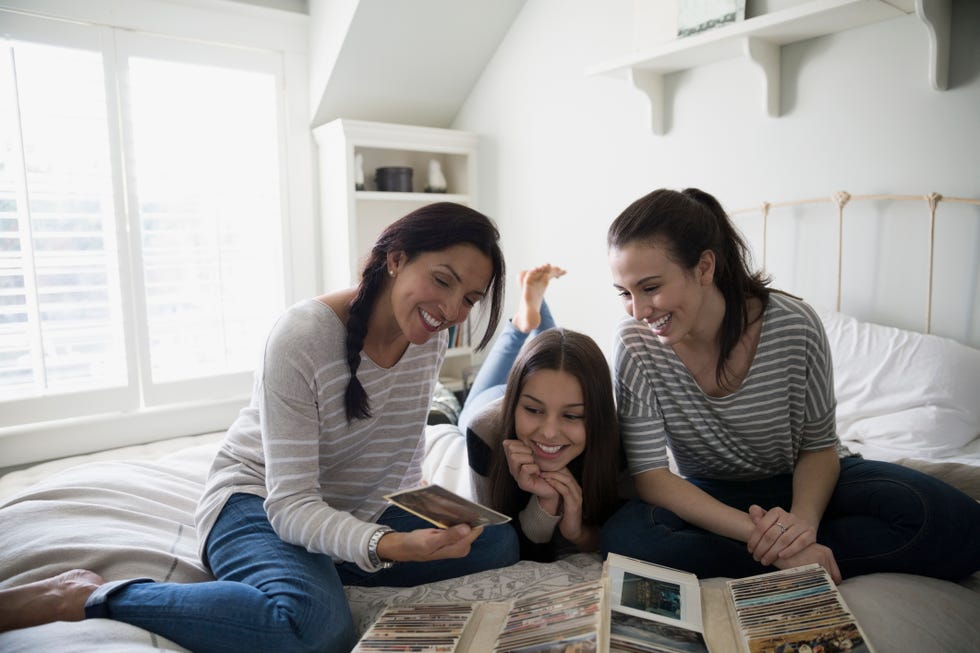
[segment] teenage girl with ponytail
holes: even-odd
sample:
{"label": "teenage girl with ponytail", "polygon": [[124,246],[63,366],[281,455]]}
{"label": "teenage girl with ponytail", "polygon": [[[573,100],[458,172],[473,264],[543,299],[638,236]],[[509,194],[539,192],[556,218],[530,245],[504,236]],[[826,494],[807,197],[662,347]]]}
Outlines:
{"label": "teenage girl with ponytail", "polygon": [[519,559],[517,536],[510,525],[472,529],[463,524],[443,531],[387,503],[382,496],[420,483],[423,434],[430,402],[447,345],[447,329],[464,321],[477,303],[489,301],[489,320],[480,348],[491,339],[499,321],[503,297],[504,267],[497,229],[485,215],[455,203],[439,203],[420,208],[389,226],[373,246],[358,286],[297,303],[278,320],[268,339],[250,403],[231,426],[213,464],[196,517],[202,557],[217,581],[183,585],[142,579],[105,581],[92,571],[75,570],[44,581],[3,592],[0,631],[53,621],[100,617],[123,621],[159,634],[193,651],[349,651],[355,643],[355,629],[343,585],[409,586],[508,565]]}
{"label": "teenage girl with ponytail", "polygon": [[[608,230],[608,252],[614,285],[629,316],[619,324],[614,350],[614,376],[622,441],[639,498],[624,506],[603,526],[601,549],[690,571],[702,577],[737,577],[819,562],[835,580],[873,572],[903,572],[959,581],[980,568],[980,503],[936,479],[904,467],[852,456],[840,443],[835,430],[835,400],[831,354],[823,327],[814,311],[803,300],[769,289],[767,277],[749,271],[747,247],[716,198],[698,189],[676,191],[660,189],[640,198],[624,210]],[[668,448],[676,463],[676,475],[668,466]]]}

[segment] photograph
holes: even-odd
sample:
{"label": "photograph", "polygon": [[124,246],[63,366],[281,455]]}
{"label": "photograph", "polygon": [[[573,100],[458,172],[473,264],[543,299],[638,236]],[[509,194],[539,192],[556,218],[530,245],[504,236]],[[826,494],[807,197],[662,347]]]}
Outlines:
{"label": "photograph", "polygon": [[867,653],[870,649],[856,624],[852,623],[833,627],[815,629],[777,636],[749,639],[749,653],[784,653],[797,652],[806,645],[810,650],[839,651],[846,651],[850,653]]}
{"label": "photograph", "polygon": [[702,633],[630,615],[613,610],[610,616],[611,638],[644,643],[656,650],[666,650],[681,653],[709,653]]}
{"label": "photograph", "polygon": [[702,628],[701,590],[697,576],[686,572],[609,553],[606,562],[610,584],[610,603],[613,608],[640,617],[650,615],[656,620],[670,620],[685,628],[700,632]]}
{"label": "photograph", "polygon": [[681,619],[681,607],[680,586],[674,583],[639,576],[626,572],[623,576],[623,581],[621,595],[621,605],[676,619]]}
{"label": "photograph", "polygon": [[516,648],[496,649],[502,653],[506,651],[509,653],[593,653],[597,651],[597,645],[595,633],[564,639],[560,641]]}
{"label": "photograph", "polygon": [[424,519],[441,528],[449,528],[455,525],[465,523],[472,527],[501,524],[511,521],[509,517],[453,493],[438,485],[432,484],[384,496],[388,501]]}

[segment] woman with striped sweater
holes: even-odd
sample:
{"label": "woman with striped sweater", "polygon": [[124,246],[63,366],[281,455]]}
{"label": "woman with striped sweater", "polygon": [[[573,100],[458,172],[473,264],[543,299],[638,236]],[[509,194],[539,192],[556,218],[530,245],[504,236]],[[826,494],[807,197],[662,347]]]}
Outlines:
{"label": "woman with striped sweater", "polygon": [[[837,439],[832,360],[823,326],[815,313],[803,300],[769,289],[767,277],[749,271],[747,247],[716,198],[696,188],[679,191],[661,189],[642,197],[625,209],[608,230],[608,252],[613,281],[629,316],[619,324],[615,345],[614,376],[622,441],[639,498],[623,507],[603,527],[601,549],[683,569],[701,576],[742,576],[818,562],[837,580],[871,572],[905,572],[959,580],[980,568],[980,503],[934,478],[904,467],[851,455]],[[668,450],[674,459],[676,474],[669,465]]]}
{"label": "woman with striped sweater", "polygon": [[455,203],[437,203],[417,210],[389,226],[374,244],[357,287],[302,301],[283,313],[266,341],[251,400],[231,426],[213,462],[196,517],[202,557],[217,580],[195,584],[166,583],[144,578],[104,581],[95,571],[75,570],[49,580],[6,591],[0,602],[0,631],[54,621],[99,617],[123,621],[157,633],[193,651],[350,651],[356,636],[343,585],[408,586],[512,564],[519,558],[517,537],[511,525],[473,529],[463,524],[443,531],[386,502],[383,495],[420,483],[424,425],[447,344],[447,328],[462,323],[476,304],[489,300],[489,320],[481,347],[493,337],[502,305],[504,265],[495,225],[484,215]]}

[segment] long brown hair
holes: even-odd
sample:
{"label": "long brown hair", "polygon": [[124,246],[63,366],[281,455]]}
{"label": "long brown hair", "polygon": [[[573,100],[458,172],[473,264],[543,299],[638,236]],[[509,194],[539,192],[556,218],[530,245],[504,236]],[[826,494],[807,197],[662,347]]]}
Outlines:
{"label": "long brown hair", "polygon": [[[565,371],[579,382],[583,394],[586,441],[584,451],[569,465],[569,469],[578,481],[583,491],[583,522],[599,526],[618,507],[617,480],[619,448],[618,422],[608,364],[600,349],[590,337],[577,332],[560,328],[554,328],[544,331],[525,343],[510,371],[505,391],[502,420],[505,438],[515,439],[515,416],[522,391],[528,377],[539,370]],[[518,487],[510,474],[503,448],[499,446],[493,449],[489,476],[491,484],[491,501],[495,508],[513,516],[523,509],[530,496]]]}
{"label": "long brown hair", "polygon": [[371,313],[377,297],[385,285],[388,252],[403,252],[410,261],[421,253],[439,251],[458,244],[470,244],[490,259],[492,266],[492,274],[488,289],[490,304],[486,330],[476,349],[480,350],[489,343],[499,323],[504,293],[505,262],[499,243],[499,233],[493,222],[486,216],[471,208],[451,202],[440,202],[421,207],[389,225],[377,239],[363,267],[356,294],[350,306],[347,326],[346,351],[350,377],[345,395],[345,408],[348,422],[371,416],[367,394],[356,375]]}
{"label": "long brown hair", "polygon": [[689,272],[697,266],[703,252],[711,250],[715,258],[714,282],[725,300],[725,309],[720,334],[720,354],[716,364],[716,379],[720,387],[728,388],[726,361],[749,325],[748,300],[754,297],[762,301],[763,312],[769,300],[771,278],[762,273],[749,271],[749,250],[744,240],[716,198],[695,187],[679,191],[658,189],[635,201],[618,216],[608,230],[607,243],[609,248],[621,249],[632,242],[659,243],[666,249],[668,257]]}

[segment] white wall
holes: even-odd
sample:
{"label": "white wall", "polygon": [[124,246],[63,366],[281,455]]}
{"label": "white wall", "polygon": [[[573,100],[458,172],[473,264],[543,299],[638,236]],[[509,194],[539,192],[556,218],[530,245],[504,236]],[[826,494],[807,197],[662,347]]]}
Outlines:
{"label": "white wall", "polygon": [[[501,226],[510,274],[544,260],[569,267],[571,273],[548,290],[550,302],[562,324],[591,334],[608,353],[621,306],[613,292],[605,258],[605,234],[608,224],[633,200],[655,188],[698,186],[716,195],[729,210],[774,201],[829,195],[834,192],[927,194],[934,191],[950,196],[980,198],[980,2],[955,0],[950,91],[932,91],[927,75],[928,47],[925,26],[913,15],[786,46],[782,52],[782,115],[774,119],[765,114],[761,77],[745,60],[724,61],[666,77],[668,133],[656,137],[648,127],[645,98],[625,80],[585,76],[584,69],[630,52],[634,32],[632,0],[529,0],[456,119],[455,127],[481,133],[481,205]],[[966,329],[977,329],[979,237],[973,236],[962,292],[971,300]],[[508,310],[513,308],[516,292],[509,293]]]}

